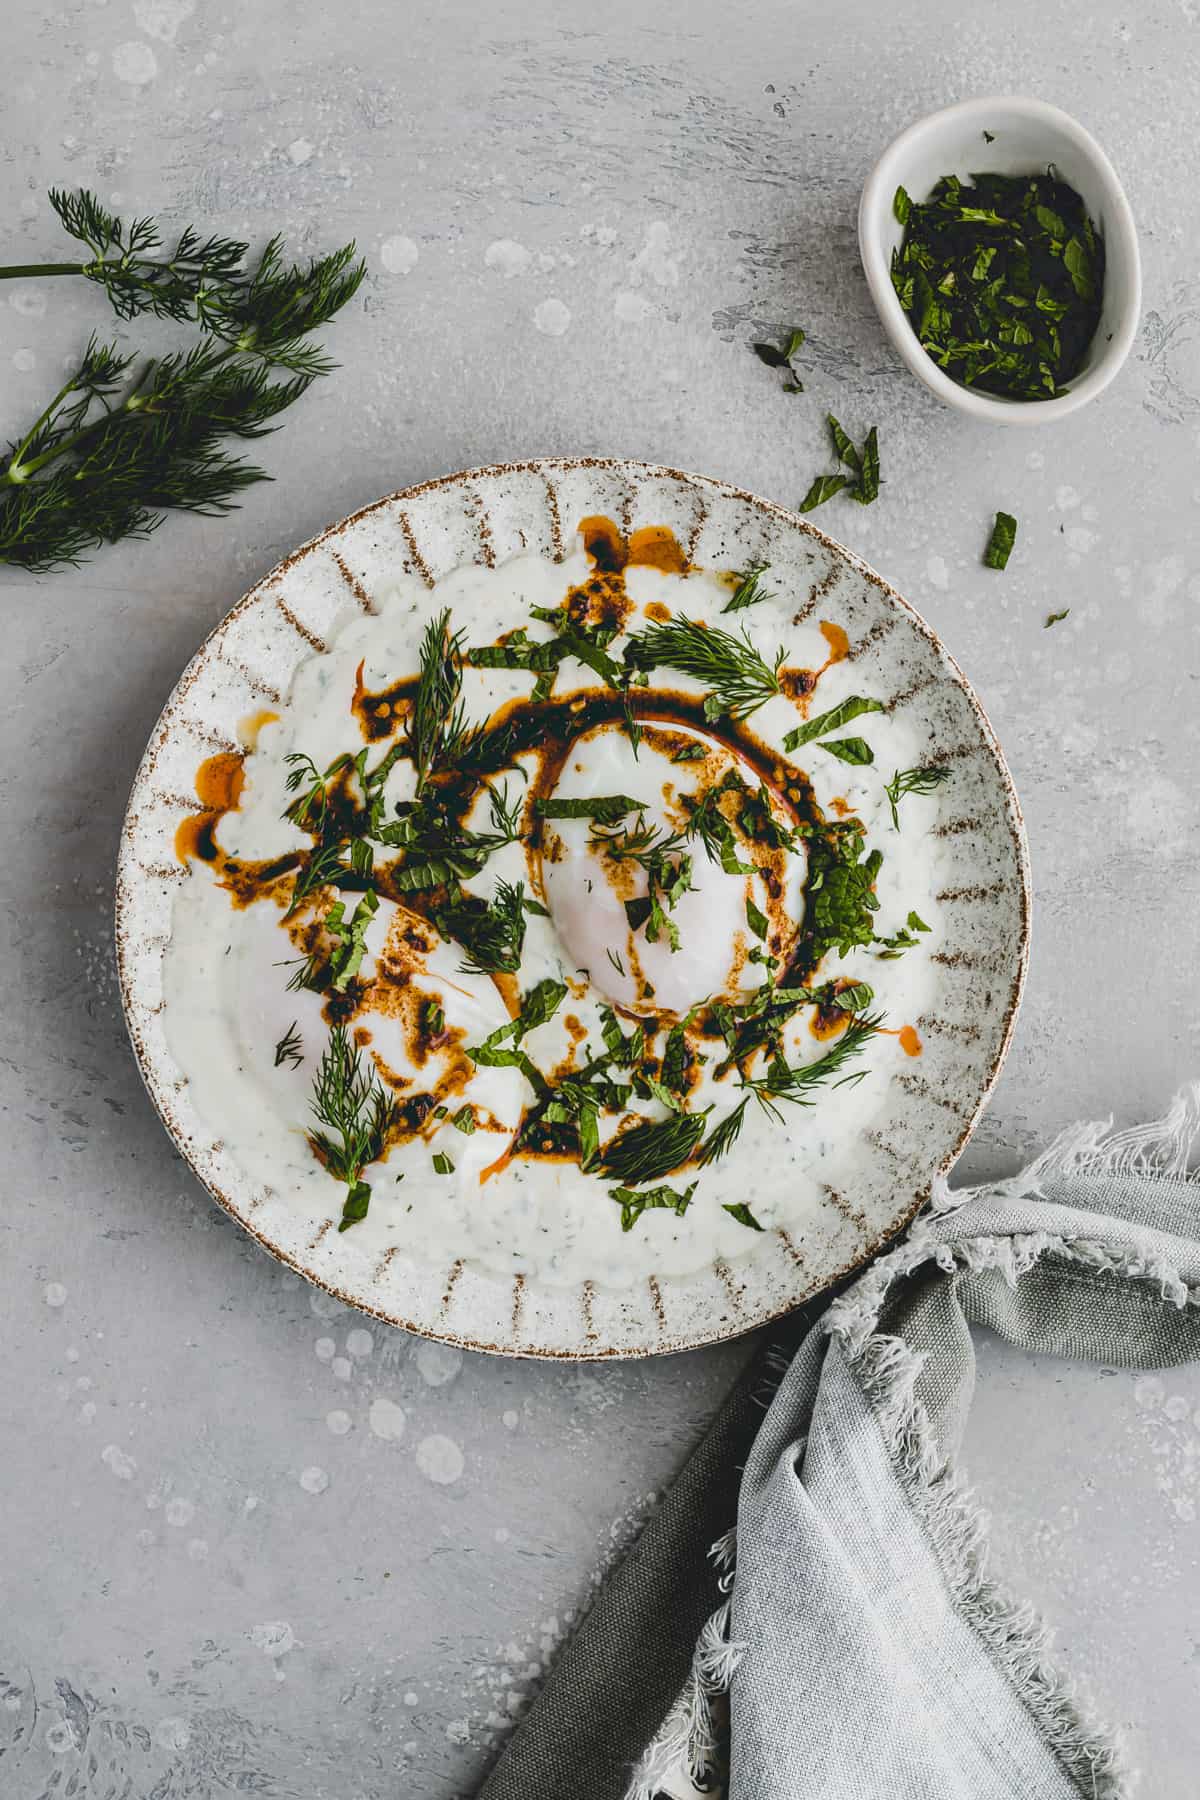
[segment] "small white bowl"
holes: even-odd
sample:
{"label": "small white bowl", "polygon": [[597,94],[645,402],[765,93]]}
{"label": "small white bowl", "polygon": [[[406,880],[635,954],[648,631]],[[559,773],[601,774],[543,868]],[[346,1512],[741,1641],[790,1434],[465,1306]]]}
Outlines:
{"label": "small white bowl", "polygon": [[[920,119],[896,138],[876,164],[865,185],[859,207],[859,248],[867,281],[885,331],[910,370],[941,400],[975,417],[1005,424],[1032,425],[1058,420],[1101,392],[1115,376],[1134,342],[1141,303],[1140,259],[1132,213],[1121,183],[1106,155],[1088,132],[1065,112],[1034,98],[1002,97],[966,100]],[[902,185],[915,202],[927,198],[939,178],[952,173],[965,180],[973,172],[1024,174],[1044,171],[1048,165],[1079,194],[1104,240],[1106,259],[1101,318],[1083,366],[1064,392],[1044,401],[1014,400],[963,386],[943,371],[922,347],[892,285],[890,258],[904,233],[892,210],[895,190]]]}

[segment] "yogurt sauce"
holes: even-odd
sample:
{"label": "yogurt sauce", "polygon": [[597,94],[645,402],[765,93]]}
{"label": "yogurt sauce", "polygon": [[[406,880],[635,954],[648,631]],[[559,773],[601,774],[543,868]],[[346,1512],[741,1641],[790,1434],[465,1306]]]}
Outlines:
{"label": "yogurt sauce", "polygon": [[[446,1103],[451,1114],[466,1099],[489,1125],[465,1136],[445,1120],[433,1135],[398,1144],[364,1173],[373,1191],[368,1217],[353,1228],[357,1245],[378,1254],[393,1246],[442,1268],[458,1257],[500,1274],[536,1276],[544,1283],[625,1285],[648,1274],[681,1275],[753,1250],[755,1235],[722,1208],[747,1201],[762,1226],[801,1230],[823,1201],[821,1188],[850,1180],[855,1142],[880,1110],[888,1083],[907,1062],[900,1038],[880,1034],[860,1057],[861,1082],[818,1090],[813,1107],[784,1106],[782,1126],[751,1103],[737,1144],[722,1160],[667,1177],[676,1189],[699,1180],[688,1212],[648,1211],[625,1233],[607,1181],[566,1162],[513,1159],[492,1171],[520,1122],[528,1091],[517,1069],[481,1067]],[[252,1181],[292,1195],[297,1209],[316,1223],[340,1217],[343,1190],[316,1160],[307,1140],[313,1075],[328,1034],[320,994],[286,986],[295,950],[282,926],[283,898],[237,907],[208,862],[192,859],[176,900],[164,974],[168,1041],[199,1113]],[[220,851],[260,860],[308,847],[310,841],[284,818],[288,753],[304,752],[321,768],[363,743],[351,698],[415,673],[424,626],[445,606],[468,644],[489,643],[517,627],[550,635],[530,620],[531,607],[554,607],[593,571],[581,541],[562,563],[526,554],[497,567],[462,566],[429,588],[406,576],[373,597],[377,613],[346,612],[327,648],[300,663],[279,716],[257,724],[237,807],[218,817],[213,834]],[[876,751],[874,767],[850,767],[812,745],[795,754],[825,812],[852,811],[867,825],[867,845],[885,852],[877,885],[880,933],[895,932],[914,909],[933,929],[902,957],[890,962],[864,951],[824,959],[821,974],[869,981],[889,1029],[910,1026],[930,1004],[933,982],[927,956],[940,937],[934,894],[944,882],[948,852],[930,832],[937,802],[915,794],[905,800],[897,833],[883,789],[889,772],[921,762],[920,724],[873,713],[853,723]],[[612,969],[588,979],[549,918],[529,917],[519,980],[524,992],[545,976],[568,982],[570,990],[556,1017],[527,1036],[524,1047],[543,1071],[560,1066],[575,1040],[600,1044],[599,1007],[615,993]],[[464,972],[460,947],[438,942],[413,978],[415,988],[443,1006],[447,1028],[476,1045],[511,1016],[488,975]],[[716,623],[731,589],[718,574],[631,566],[624,573],[632,631],[664,613]],[[786,644],[788,666],[821,667],[830,649],[817,618],[800,628],[790,623],[796,602],[780,581],[778,594],[724,625],[746,623],[763,653]],[[438,1053],[416,1071],[400,1021],[382,1011],[358,1015],[376,1065],[427,1090],[439,1079]],[[528,672],[466,668],[462,695],[474,719],[531,690]],[[497,852],[469,887],[486,897],[499,879],[530,881],[525,849],[517,842]],[[795,704],[778,695],[753,716],[753,730],[772,747],[799,721]],[[688,1107],[714,1106],[710,1126],[740,1097],[734,1080],[712,1081],[712,1054]],[[784,1029],[789,1061],[809,1061],[829,1047],[813,1035],[808,1008]],[[823,673],[812,710],[826,710],[856,689],[851,664],[840,662]],[[371,975],[400,910],[385,898],[368,930],[362,975]],[[413,768],[401,760],[388,778],[387,805],[413,795]],[[294,1023],[303,1061],[273,1064],[274,1047]],[[608,776],[591,777],[573,751],[579,791],[613,792]],[[596,681],[576,665],[563,665],[556,694]],[[435,1151],[451,1158],[452,1174],[434,1173]],[[671,675],[671,688],[702,693],[699,684]],[[660,1107],[634,1100],[631,1109],[662,1117]]]}

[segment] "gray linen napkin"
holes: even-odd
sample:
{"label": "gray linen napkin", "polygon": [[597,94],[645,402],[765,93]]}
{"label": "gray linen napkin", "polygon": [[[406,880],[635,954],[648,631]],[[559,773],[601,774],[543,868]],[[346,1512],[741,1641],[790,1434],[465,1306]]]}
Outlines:
{"label": "gray linen napkin", "polygon": [[[1178,1097],[1165,1121],[1115,1134],[1105,1125],[1076,1125],[1016,1179],[957,1193],[938,1183],[929,1208],[898,1247],[880,1258],[804,1332],[803,1324],[749,1369],[655,1518],[604,1591],[482,1790],[484,1800],[646,1800],[658,1792],[689,1793],[688,1775],[741,1800],[1119,1800],[1128,1790],[1113,1743],[1086,1719],[1047,1660],[1045,1633],[1032,1611],[990,1578],[982,1523],[955,1462],[975,1380],[970,1325],[984,1324],[1021,1346],[1133,1369],[1166,1367],[1200,1356],[1200,1188],[1186,1168],[1200,1131],[1200,1085]],[[765,1381],[776,1387],[764,1418],[760,1405]]]}

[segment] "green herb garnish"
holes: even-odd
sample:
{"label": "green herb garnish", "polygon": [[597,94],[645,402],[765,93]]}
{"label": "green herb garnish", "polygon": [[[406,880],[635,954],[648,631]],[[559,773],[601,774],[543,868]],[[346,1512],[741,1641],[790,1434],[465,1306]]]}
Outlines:
{"label": "green herb garnish", "polygon": [[651,1181],[670,1173],[687,1159],[704,1133],[705,1113],[673,1115],[662,1121],[646,1121],[617,1136],[604,1149],[601,1155],[601,1166],[604,1173],[628,1185]]}
{"label": "green herb garnish", "polygon": [[1049,629],[1069,616],[1071,610],[1069,607],[1059,611],[1053,612],[1048,615],[1044,622],[1044,629]]}
{"label": "green herb garnish", "polygon": [[469,1136],[475,1133],[477,1126],[474,1110],[470,1104],[464,1104],[451,1118],[450,1122],[454,1128],[464,1135]]}
{"label": "green herb garnish", "polygon": [[610,1197],[621,1206],[621,1226],[623,1231],[630,1231],[645,1210],[668,1209],[680,1216],[685,1214],[698,1183],[693,1181],[682,1194],[665,1185],[639,1190],[626,1186],[619,1186],[610,1190]]}
{"label": "green herb garnish", "polygon": [[539,798],[534,802],[537,815],[546,819],[589,819],[601,824],[613,824],[631,812],[644,812],[645,803],[624,795],[612,795],[583,798]]}
{"label": "green herb garnish", "polygon": [[756,1219],[748,1204],[743,1202],[734,1204],[728,1203],[723,1204],[723,1209],[737,1222],[756,1231],[761,1232],[764,1228]]}
{"label": "green herb garnish", "polygon": [[721,629],[682,619],[654,625],[630,639],[624,654],[628,666],[642,671],[667,666],[690,676],[711,689],[704,702],[705,717],[711,721],[724,715],[740,720],[748,717],[780,691],[779,672],[786,654],[780,647],[773,664],[767,664],[744,631],[739,637]]}
{"label": "green herb garnish", "polygon": [[974,174],[966,184],[954,175],[942,178],[924,203],[911,202],[901,189],[893,207],[906,232],[892,259],[892,283],[922,345],[946,373],[963,384],[1018,400],[1045,400],[1060,392],[1081,369],[1100,318],[1105,262],[1104,245],[1077,192],[1050,172],[1027,175]]}
{"label": "green herb garnish", "polygon": [[835,474],[816,477],[797,511],[803,514],[813,510],[846,488],[850,488],[853,498],[861,504],[869,504],[877,498],[879,490],[879,457],[877,428],[872,426],[860,452],[839,422],[831,413],[827,419],[835,453],[841,463],[851,470],[851,475]]}
{"label": "green herb garnish", "polygon": [[928,933],[931,929],[914,910],[909,912],[906,925],[889,937],[876,937],[874,941],[884,947],[878,953],[881,960],[896,960],[904,951],[917,945],[918,941],[917,933]]}
{"label": "green herb garnish", "polygon": [[460,891],[458,896],[433,909],[433,921],[443,937],[458,942],[467,954],[466,968],[491,973],[502,972],[515,973],[519,970],[526,929],[523,883],[511,884],[501,878],[492,899],[488,900]]}
{"label": "green herb garnish", "polygon": [[760,587],[761,579],[768,569],[766,563],[750,564],[737,578],[737,584],[730,599],[722,609],[723,614],[740,611],[774,597],[773,593]]}
{"label": "green herb garnish", "polygon": [[315,1075],[311,1109],[326,1130],[310,1134],[310,1142],[330,1174],[347,1185],[340,1232],[367,1216],[371,1187],[361,1179],[362,1169],[382,1157],[395,1113],[394,1101],[352,1044],[343,1025],[334,1026]]}
{"label": "green herb garnish", "polygon": [[445,1176],[453,1173],[455,1166],[449,1155],[443,1152],[434,1152],[432,1159],[432,1165],[435,1173]]}
{"label": "green herb garnish", "polygon": [[894,828],[899,829],[899,800],[909,793],[928,795],[950,778],[951,771],[947,766],[930,765],[896,772],[892,780],[885,788],[890,804]]}
{"label": "green herb garnish", "polygon": [[848,764],[859,765],[870,765],[875,761],[872,749],[861,736],[852,736],[847,738],[821,742],[818,747]]}
{"label": "green herb garnish", "polygon": [[279,1067],[286,1061],[298,1067],[303,1060],[302,1042],[295,1020],[274,1047],[274,1066]]}
{"label": "green herb garnish", "polygon": [[997,512],[991,534],[983,558],[984,565],[995,570],[1005,570],[1015,542],[1017,522],[1013,516],[1005,512]]}
{"label": "green herb garnish", "polygon": [[837,1087],[862,1080],[865,1070],[845,1074],[846,1065],[859,1056],[881,1022],[878,1016],[853,1017],[840,1037],[822,1056],[807,1064],[789,1065],[781,1055],[772,1059],[764,1075],[745,1078],[745,1084],[762,1107],[775,1119],[781,1120],[777,1102],[806,1106],[814,1104],[813,1091],[828,1082]]}
{"label": "green herb garnish", "polygon": [[849,478],[840,474],[834,475],[822,475],[815,478],[805,496],[798,506],[797,511],[801,514],[807,514],[833,497],[849,485]]}
{"label": "green herb garnish", "polygon": [[767,918],[750,897],[746,899],[746,915],[748,924],[751,930],[760,941],[766,941],[768,935],[769,925]]}
{"label": "green herb garnish", "polygon": [[326,931],[337,940],[330,967],[333,988],[338,992],[344,992],[352,978],[358,974],[365,951],[365,931],[378,910],[378,897],[374,891],[368,889],[363,895],[349,921],[344,923],[344,905],[337,901],[324,921]]}
{"label": "green herb garnish", "polygon": [[699,1160],[705,1166],[718,1159],[730,1150],[740,1134],[749,1102],[748,1094],[737,1105],[711,1132],[701,1148]]}
{"label": "green herb garnish", "polygon": [[861,715],[883,711],[881,701],[854,694],[835,706],[787,733],[783,741],[785,750],[790,753],[805,744],[839,729]]}

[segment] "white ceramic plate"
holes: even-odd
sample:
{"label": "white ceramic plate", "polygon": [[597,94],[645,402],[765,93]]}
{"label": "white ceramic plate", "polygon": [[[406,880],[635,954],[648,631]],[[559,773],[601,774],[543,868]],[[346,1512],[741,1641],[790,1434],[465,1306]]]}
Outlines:
{"label": "white ceramic plate", "polygon": [[[384,499],[343,521],[290,556],[239,602],[204,643],[169,698],[135,778],[120,848],[117,885],[117,957],[128,1026],[148,1090],[179,1149],[215,1199],[275,1256],[333,1294],[383,1320],[460,1344],[506,1353],[572,1357],[644,1355],[699,1345],[741,1333],[786,1311],[863,1262],[908,1222],[963,1146],[994,1083],[1011,1035],[1027,962],[1030,900],[1027,852],[1019,807],[999,746],[965,678],[920,617],[864,563],[792,513],[720,482],[650,465],[587,459],[508,465],[454,475]],[[941,891],[932,1001],[917,1023],[926,1048],[920,1060],[892,1076],[884,1110],[846,1146],[851,1177],[789,1229],[747,1235],[746,1254],[684,1278],[654,1275],[618,1292],[587,1279],[568,1289],[490,1273],[462,1259],[424,1262],[391,1250],[371,1266],[325,1221],[316,1221],[289,1195],[252,1182],[196,1112],[164,1031],[163,971],[176,884],[186,878],[173,842],[200,761],[218,750],[236,750],[241,721],[283,698],[299,662],[322,650],[334,620],[349,605],[371,610],[371,591],[403,570],[430,584],[466,562],[498,563],[524,550],[560,557],[582,517],[607,513],[627,531],[646,525],[670,526],[696,564],[732,570],[762,560],[801,597],[796,619],[828,618],[846,629],[863,688],[915,723],[927,745],[923,760],[949,764],[952,777],[938,789],[935,834],[952,848],[954,877]]]}

